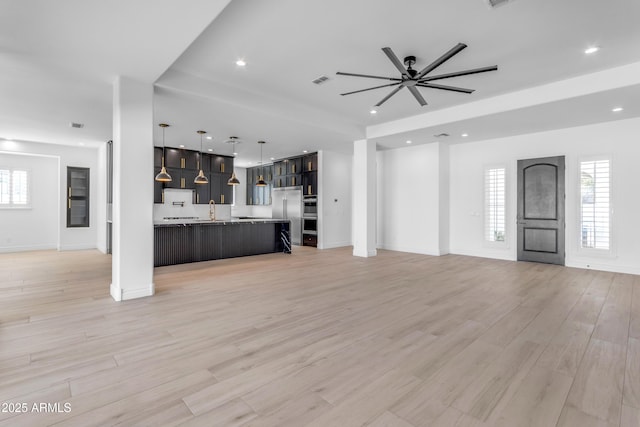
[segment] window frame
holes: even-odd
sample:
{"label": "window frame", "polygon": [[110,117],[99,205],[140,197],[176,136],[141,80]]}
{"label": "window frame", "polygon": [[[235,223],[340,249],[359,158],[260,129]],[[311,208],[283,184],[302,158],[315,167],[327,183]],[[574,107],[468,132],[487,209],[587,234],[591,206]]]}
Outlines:
{"label": "window frame", "polygon": [[[582,156],[578,158],[576,176],[577,174],[577,210],[576,233],[576,241],[578,252],[583,255],[606,257],[614,257],[616,252],[615,249],[614,226],[615,221],[614,214],[614,193],[613,189],[614,167],[612,156],[608,154],[604,155],[598,155]],[[609,245],[608,249],[583,247],[582,242],[582,163],[587,162],[602,161],[607,160],[609,164]]]}
{"label": "window frame", "polygon": [[[8,204],[0,203],[0,210],[18,210],[23,209],[25,210],[32,209],[32,195],[33,187],[32,172],[31,168],[17,167],[0,166],[0,171],[9,171],[9,195],[10,201]],[[20,171],[26,172],[27,186],[27,199],[26,203],[16,204],[13,200],[13,172]]]}
{"label": "window frame", "polygon": [[[482,238],[484,246],[496,248],[508,248],[511,235],[508,221],[509,215],[509,169],[507,165],[503,163],[491,164],[484,165],[483,170],[482,182],[483,190],[482,223]],[[497,169],[502,169],[504,172],[504,186],[503,190],[504,196],[504,235],[504,240],[500,241],[493,240],[489,240],[487,234],[489,227],[489,217],[488,213],[489,207],[489,192],[487,186],[487,175],[490,170],[494,170]]]}

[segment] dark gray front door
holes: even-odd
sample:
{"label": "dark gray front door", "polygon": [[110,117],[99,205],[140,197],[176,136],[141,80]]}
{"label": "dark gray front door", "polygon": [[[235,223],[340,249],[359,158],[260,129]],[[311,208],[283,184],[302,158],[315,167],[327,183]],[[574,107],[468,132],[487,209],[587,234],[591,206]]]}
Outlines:
{"label": "dark gray front door", "polygon": [[565,255],[565,165],[564,156],[522,160],[518,160],[518,209],[517,222],[518,260],[548,263],[564,265]]}

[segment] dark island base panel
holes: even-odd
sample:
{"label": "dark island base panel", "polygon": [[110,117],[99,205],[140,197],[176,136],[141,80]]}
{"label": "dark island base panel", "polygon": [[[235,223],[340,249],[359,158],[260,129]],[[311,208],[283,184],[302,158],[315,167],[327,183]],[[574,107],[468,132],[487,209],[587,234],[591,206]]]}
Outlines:
{"label": "dark island base panel", "polygon": [[154,267],[237,257],[281,252],[291,254],[291,247],[289,237],[289,221],[284,222],[250,223],[216,223],[163,225],[154,227]]}

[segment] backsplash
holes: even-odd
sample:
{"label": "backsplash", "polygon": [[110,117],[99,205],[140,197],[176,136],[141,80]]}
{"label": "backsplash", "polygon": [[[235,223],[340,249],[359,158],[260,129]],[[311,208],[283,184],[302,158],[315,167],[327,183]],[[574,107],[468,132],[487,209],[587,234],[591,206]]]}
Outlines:
{"label": "backsplash", "polygon": [[[190,218],[209,219],[209,204],[193,204],[193,190],[175,189],[164,189],[164,204],[154,204],[153,211],[153,217],[154,221],[160,221],[168,217],[173,218]],[[221,205],[215,204],[215,215],[216,219],[223,220],[231,219],[231,205]]]}

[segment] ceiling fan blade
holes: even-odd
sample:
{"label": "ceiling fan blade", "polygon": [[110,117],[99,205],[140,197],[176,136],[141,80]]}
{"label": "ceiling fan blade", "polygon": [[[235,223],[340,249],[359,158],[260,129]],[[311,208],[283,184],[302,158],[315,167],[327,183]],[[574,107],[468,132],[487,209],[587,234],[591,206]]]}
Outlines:
{"label": "ceiling fan blade", "polygon": [[397,92],[403,88],[403,86],[399,86],[392,91],[385,97],[379,102],[374,106],[378,107],[380,106],[385,102],[391,97],[397,93]]}
{"label": "ceiling fan blade", "polygon": [[473,69],[463,71],[444,74],[433,76],[420,78],[420,82],[424,82],[442,79],[461,76],[474,74],[497,70],[499,66],[495,65],[494,66],[490,66]]}
{"label": "ceiling fan blade", "polygon": [[403,64],[395,54],[392,50],[392,49],[388,47],[386,47],[382,48],[383,51],[391,61],[394,65],[400,72],[401,74],[407,78],[410,78]]}
{"label": "ceiling fan blade", "polygon": [[451,49],[422,70],[419,73],[416,77],[418,79],[422,78],[422,77],[435,69],[441,65],[455,55],[468,46],[462,43],[459,43]]}
{"label": "ceiling fan blade", "polygon": [[427,83],[419,83],[415,86],[430,88],[439,89],[458,92],[470,94],[471,93],[475,91],[473,89],[469,89],[450,86],[442,85]]}
{"label": "ceiling fan blade", "polygon": [[394,83],[382,85],[365,89],[353,91],[345,93],[339,94],[343,96],[357,93],[367,91],[385,87],[393,86],[398,85],[401,83],[399,82],[395,83]]}
{"label": "ceiling fan blade", "polygon": [[409,86],[408,88],[409,90],[413,95],[419,103],[422,106],[428,105],[426,101],[421,94],[416,88],[415,86]]}
{"label": "ceiling fan blade", "polygon": [[370,78],[387,80],[394,81],[400,81],[403,79],[389,77],[377,76],[361,74],[349,73],[340,72],[336,72],[337,75],[351,76],[360,77]]}

